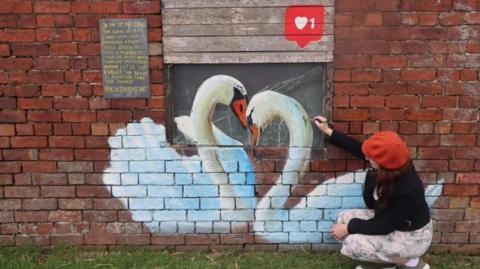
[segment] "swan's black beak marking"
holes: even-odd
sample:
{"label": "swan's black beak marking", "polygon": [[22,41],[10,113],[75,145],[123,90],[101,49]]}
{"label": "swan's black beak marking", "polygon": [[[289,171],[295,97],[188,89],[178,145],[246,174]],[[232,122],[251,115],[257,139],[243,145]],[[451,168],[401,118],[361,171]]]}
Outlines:
{"label": "swan's black beak marking", "polygon": [[245,95],[243,95],[241,90],[235,86],[234,87],[234,94],[231,104],[230,102],[230,106],[232,110],[239,120],[243,128],[247,128],[246,110],[248,103],[248,97]]}
{"label": "swan's black beak marking", "polygon": [[253,112],[253,108],[252,110],[248,116],[247,117],[248,127],[251,134],[251,142],[253,146],[256,146],[259,140],[259,136],[261,132],[261,128],[259,128],[253,123],[251,115]]}

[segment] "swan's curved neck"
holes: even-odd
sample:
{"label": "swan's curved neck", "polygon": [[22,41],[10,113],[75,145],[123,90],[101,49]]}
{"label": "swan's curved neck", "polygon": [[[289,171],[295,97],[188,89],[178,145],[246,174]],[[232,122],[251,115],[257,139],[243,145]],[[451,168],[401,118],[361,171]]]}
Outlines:
{"label": "swan's curved neck", "polygon": [[192,109],[191,117],[193,122],[195,134],[196,135],[197,143],[201,145],[213,145],[217,142],[213,134],[213,131],[211,123],[212,122],[213,114],[216,105],[212,103],[207,106],[203,107],[197,107],[197,109]]}
{"label": "swan's curved neck", "polygon": [[289,150],[288,159],[283,169],[282,174],[286,172],[298,172],[302,173],[305,169],[305,160],[310,157],[313,136],[313,132],[308,115],[300,104],[296,101],[292,99],[283,99],[283,105],[281,102],[277,109],[281,107],[285,108],[280,110],[279,115],[284,121],[288,128],[290,137],[289,140]]}
{"label": "swan's curved neck", "polygon": [[233,94],[227,85],[216,83],[209,83],[205,84],[202,84],[197,93],[194,100],[191,112],[191,116],[198,145],[214,145],[218,144],[213,132],[212,123],[213,114],[216,106],[219,103],[227,105],[231,99]]}
{"label": "swan's curved neck", "polygon": [[290,137],[289,142],[289,147],[311,147],[312,141],[312,137],[311,135],[312,131],[311,124],[306,113],[305,116],[298,113],[286,113],[287,115],[283,117],[284,120],[289,130]]}
{"label": "swan's curved neck", "polygon": [[[310,156],[310,152],[313,138],[313,132],[308,115],[301,105],[292,98],[273,92],[271,93],[266,93],[259,98],[259,103],[256,103],[253,109],[258,105],[261,106],[255,114],[260,126],[267,124],[277,117],[281,118],[287,126],[290,134],[289,151],[288,158],[282,171],[282,175],[289,172],[295,172],[297,176],[301,177],[308,164],[307,160]],[[267,192],[266,197],[280,195],[281,190],[277,187],[283,179],[281,175],[277,180],[275,185]],[[269,199],[262,199],[259,205],[266,206],[261,203],[267,203]]]}
{"label": "swan's curved neck", "polygon": [[264,118],[262,124],[266,124],[275,118],[278,117],[285,122],[289,131],[289,147],[311,147],[313,138],[313,132],[308,115],[301,105],[300,103],[289,97],[278,94],[273,95],[267,102],[262,102],[261,106],[266,105],[262,109],[266,113],[259,116]]}

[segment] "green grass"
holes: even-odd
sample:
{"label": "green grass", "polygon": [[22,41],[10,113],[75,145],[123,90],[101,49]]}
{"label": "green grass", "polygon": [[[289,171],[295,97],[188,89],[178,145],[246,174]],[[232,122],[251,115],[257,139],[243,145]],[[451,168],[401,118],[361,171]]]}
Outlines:
{"label": "green grass", "polygon": [[[297,269],[316,268],[333,268],[338,269],[355,267],[355,262],[339,255],[338,252],[310,252],[301,250],[288,252],[225,252],[219,253],[193,252],[187,253],[163,251],[157,251],[152,249],[139,247],[135,248],[122,248],[114,251],[86,250],[64,245],[52,249],[48,249],[30,246],[22,247],[6,247],[0,248],[0,269],[25,269],[36,268],[63,269],[92,268],[96,269],[115,268],[153,268],[157,269],[164,268],[186,268],[190,269],[219,268],[230,268],[234,269],[241,268],[272,268],[276,269],[291,268]],[[429,254],[424,257],[430,264],[433,269],[456,268],[480,269],[480,257],[455,254]]]}

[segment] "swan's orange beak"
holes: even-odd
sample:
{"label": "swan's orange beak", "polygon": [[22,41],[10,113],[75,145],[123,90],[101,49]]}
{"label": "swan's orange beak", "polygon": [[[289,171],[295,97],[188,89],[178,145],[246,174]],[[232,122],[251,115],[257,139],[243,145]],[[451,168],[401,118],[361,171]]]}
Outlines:
{"label": "swan's orange beak", "polygon": [[231,105],[233,111],[239,120],[243,128],[247,128],[246,110],[247,106],[247,98],[245,97],[241,99],[234,100]]}
{"label": "swan's orange beak", "polygon": [[253,124],[249,124],[249,129],[251,133],[251,141],[253,146],[257,145],[259,135],[260,131],[260,129],[254,125]]}

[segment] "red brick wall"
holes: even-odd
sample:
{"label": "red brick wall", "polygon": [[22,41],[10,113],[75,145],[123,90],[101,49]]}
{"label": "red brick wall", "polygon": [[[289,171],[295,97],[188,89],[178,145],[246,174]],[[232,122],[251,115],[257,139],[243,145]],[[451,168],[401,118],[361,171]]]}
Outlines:
{"label": "red brick wall", "polygon": [[474,0],[336,0],[334,98],[333,120],[338,128],[361,137],[380,130],[396,130],[402,135],[410,147],[415,166],[420,171],[425,182],[431,182],[443,178],[445,183],[443,194],[436,203],[433,218],[437,220],[437,225],[434,243],[442,247],[453,244],[471,244],[456,249],[479,250],[480,212],[479,206],[480,198],[480,125],[479,120],[480,98],[480,2]]}
{"label": "red brick wall", "polygon": [[[159,123],[165,122],[161,44],[162,32],[159,0],[145,1],[43,1],[3,0],[0,6],[0,147],[0,244],[10,245],[31,242],[41,245],[53,245],[63,241],[75,244],[99,244],[103,245],[126,244],[183,245],[184,249],[220,243],[220,235],[150,235],[140,223],[132,222],[129,212],[103,186],[102,173],[109,161],[108,137],[130,122],[147,116]],[[426,183],[435,183],[439,178],[444,180],[444,193],[435,204],[436,231],[434,241],[437,246],[464,251],[474,251],[480,247],[480,140],[479,135],[480,77],[480,2],[475,0],[336,0],[333,122],[336,128],[361,138],[380,130],[396,130],[403,136],[411,148],[412,158]],[[102,89],[98,22],[100,18],[128,18],[146,17],[149,26],[151,97],[147,99],[110,100],[102,98]],[[316,172],[335,172],[350,171],[363,167],[363,163],[352,159],[339,149],[328,148],[327,159],[315,155],[307,181],[318,179]],[[255,166],[260,171],[273,174],[283,161],[273,155],[279,150],[257,151]],[[230,242],[234,246],[255,242],[244,226]]]}
{"label": "red brick wall", "polygon": [[[147,116],[160,122],[165,120],[161,42],[162,37],[160,7],[160,1],[45,1],[3,0],[0,5],[0,144],[1,152],[0,175],[0,244],[19,244],[31,242],[41,245],[56,244],[64,240],[74,244],[120,244],[126,240],[146,244],[150,243],[150,235],[142,234],[142,225],[128,222],[132,220],[118,201],[111,196],[102,184],[101,173],[108,163],[109,157],[108,137],[127,123]],[[151,97],[147,99],[121,100],[103,99],[98,22],[100,18],[130,18],[144,17],[148,19],[150,54]],[[106,234],[107,222],[124,221],[136,236]]]}

